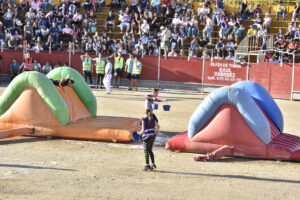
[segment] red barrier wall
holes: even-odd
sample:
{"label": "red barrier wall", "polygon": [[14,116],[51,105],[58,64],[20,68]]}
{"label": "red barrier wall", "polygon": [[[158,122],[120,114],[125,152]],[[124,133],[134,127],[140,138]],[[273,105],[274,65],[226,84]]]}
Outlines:
{"label": "red barrier wall", "polygon": [[[279,63],[261,63],[258,65],[254,64],[250,64],[248,77],[250,81],[255,81],[263,85],[271,94],[275,98],[280,98],[289,99],[291,91],[292,71],[292,64],[283,64],[281,67]],[[192,58],[188,62],[187,58],[177,57],[170,57],[167,59],[161,56],[160,80],[165,81],[200,83],[202,82],[202,67],[203,61],[202,59]],[[236,64],[232,61],[221,60],[213,59],[215,60],[205,59],[204,82],[205,84],[218,85],[230,85],[238,81],[247,80],[247,66]],[[157,80],[158,66],[158,56],[146,56],[140,59],[143,65],[141,79],[146,80]],[[47,52],[40,52],[39,54],[31,53],[32,58],[37,59],[42,66],[48,60],[52,66],[59,62],[62,64],[69,62],[68,52],[53,52],[50,54]],[[13,58],[16,58],[20,64],[22,60],[22,51],[6,50],[0,53],[1,58],[0,63],[0,74],[6,74],[10,73],[9,66]],[[71,67],[76,69],[81,73],[82,64],[80,58],[81,53],[77,53],[71,56]],[[295,64],[294,91],[300,91],[300,64]],[[96,75],[94,71],[92,75]],[[125,72],[122,76],[125,77]]]}

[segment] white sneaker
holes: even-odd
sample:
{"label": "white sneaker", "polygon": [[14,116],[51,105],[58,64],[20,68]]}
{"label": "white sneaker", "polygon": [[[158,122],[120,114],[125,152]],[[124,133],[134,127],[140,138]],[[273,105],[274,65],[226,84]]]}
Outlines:
{"label": "white sneaker", "polygon": [[110,94],[112,92],[107,92],[104,94]]}

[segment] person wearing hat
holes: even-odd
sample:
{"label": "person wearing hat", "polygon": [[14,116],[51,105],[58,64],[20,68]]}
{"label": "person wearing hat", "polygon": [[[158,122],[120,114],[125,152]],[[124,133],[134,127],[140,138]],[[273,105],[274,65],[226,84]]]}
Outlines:
{"label": "person wearing hat", "polygon": [[168,55],[168,53],[170,45],[170,40],[172,36],[172,34],[170,30],[168,29],[170,28],[166,28],[162,26],[161,29],[162,30],[161,35],[161,42],[162,50],[163,48],[166,56]]}
{"label": "person wearing hat", "polygon": [[139,56],[137,56],[134,60],[133,70],[132,72],[133,84],[136,88],[136,92],[138,89],[138,79],[140,79],[140,76],[142,68],[142,64],[139,60]]}
{"label": "person wearing hat", "polygon": [[107,91],[106,94],[110,94],[111,92],[111,85],[112,71],[112,67],[111,58],[109,57],[107,57],[106,60],[105,73],[103,83]]}
{"label": "person wearing hat", "polygon": [[286,6],[282,3],[284,2],[280,1],[277,9],[276,16],[276,21],[280,20],[279,19],[279,15],[282,15],[283,17],[283,21],[285,21],[285,18],[287,13]]}

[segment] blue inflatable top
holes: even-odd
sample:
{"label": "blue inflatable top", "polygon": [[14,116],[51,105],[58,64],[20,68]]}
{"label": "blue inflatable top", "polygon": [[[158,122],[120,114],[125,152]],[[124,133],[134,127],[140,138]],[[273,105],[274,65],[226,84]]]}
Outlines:
{"label": "blue inflatable top", "polygon": [[260,85],[258,83],[247,81],[243,81],[228,87],[223,87],[215,90],[204,99],[204,101],[200,104],[191,117],[189,122],[188,131],[188,135],[191,139],[206,123],[214,114],[217,110],[222,104],[231,104],[235,106],[248,124],[260,139],[266,144],[270,143],[271,137],[271,133],[270,126],[268,121],[259,107],[263,110],[278,128],[282,133],[283,127],[283,118],[280,110],[275,102],[268,92]]}

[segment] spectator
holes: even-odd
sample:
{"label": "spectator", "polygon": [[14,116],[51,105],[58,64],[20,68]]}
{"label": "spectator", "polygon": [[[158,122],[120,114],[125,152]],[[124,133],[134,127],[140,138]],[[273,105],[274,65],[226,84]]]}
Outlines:
{"label": "spectator", "polygon": [[114,10],[118,10],[116,9],[120,8],[120,1],[118,0],[112,0],[110,6],[110,11],[114,12]]}
{"label": "spectator", "polygon": [[201,58],[208,59],[211,57],[208,55],[206,50],[204,51],[203,52],[203,53],[201,57]]}
{"label": "spectator", "polygon": [[288,48],[288,52],[290,53],[297,54],[298,52],[299,47],[297,43],[296,44],[295,40],[291,39],[293,40],[289,43]]}
{"label": "spectator", "polygon": [[186,41],[187,36],[183,28],[181,28],[179,34],[177,42],[177,50],[179,50],[179,46],[181,46],[181,49],[185,49],[184,48]]}
{"label": "spectator", "polygon": [[217,52],[214,58],[215,59],[223,59],[223,58],[220,53],[221,52]]}
{"label": "spectator", "polygon": [[248,29],[247,36],[247,38],[248,36],[250,40],[255,40],[257,35],[257,30],[255,26],[256,25],[252,25],[250,29]]}
{"label": "spectator", "polygon": [[52,68],[50,64],[49,65],[49,61],[46,61],[46,63],[42,68],[42,73],[47,74],[52,70]]}
{"label": "spectator", "polygon": [[188,35],[189,38],[192,34],[192,37],[199,37],[199,33],[198,20],[196,15],[195,14],[189,22]]}
{"label": "spectator", "polygon": [[300,42],[300,31],[298,27],[295,33],[294,38],[295,42]]}
{"label": "spectator", "polygon": [[194,52],[196,52],[197,49],[199,44],[198,45],[198,41],[197,38],[194,38],[191,43],[190,46],[190,50]]}
{"label": "spectator", "polygon": [[192,51],[190,51],[190,55],[189,56],[193,58],[197,58],[197,55]]}
{"label": "spectator", "polygon": [[287,12],[286,7],[281,0],[279,3],[279,5],[276,12],[276,21],[280,20],[279,19],[279,15],[282,15],[283,17],[283,21],[285,21],[285,19]]}
{"label": "spectator", "polygon": [[41,38],[41,40],[45,42],[48,38],[50,32],[48,28],[47,28],[44,24],[40,30]]}
{"label": "spectator", "polygon": [[297,15],[300,15],[300,2],[298,2],[294,9],[292,17],[292,21],[295,22],[296,20]]}
{"label": "spectator", "polygon": [[16,59],[13,59],[11,64],[10,65],[11,78],[10,81],[11,81],[17,76],[19,72],[20,65],[21,64],[17,63]]}
{"label": "spectator", "polygon": [[284,39],[284,33],[283,33],[281,28],[279,28],[279,32],[277,33],[276,40],[283,39]]}
{"label": "spectator", "polygon": [[126,31],[128,32],[130,28],[131,16],[130,17],[129,13],[125,13],[121,20],[120,29],[121,29],[121,33],[123,32],[123,28],[126,27]]}
{"label": "spectator", "polygon": [[42,49],[43,51],[43,48],[40,42],[41,41],[36,41],[34,45],[31,50],[32,50],[36,53],[39,53]]}
{"label": "spectator", "polygon": [[229,51],[229,53],[227,57],[226,56],[225,60],[235,60],[235,58],[232,53],[232,51]]}
{"label": "spectator", "polygon": [[32,0],[30,4],[31,8],[32,8],[36,11],[39,11],[41,6],[41,4],[40,0]]}
{"label": "spectator", "polygon": [[229,19],[225,18],[221,18],[221,20],[219,26],[220,26],[219,33],[219,38],[226,38],[226,34],[229,26],[227,20]]}
{"label": "spectator", "polygon": [[151,0],[150,9],[149,7],[149,12],[152,13],[152,10],[155,9],[156,9],[157,13],[156,12],[157,16],[159,16],[160,10],[160,2],[161,4],[160,0]]}
{"label": "spectator", "polygon": [[205,26],[203,30],[203,38],[205,41],[207,36],[208,37],[210,42],[207,44],[210,45],[212,44],[212,30],[213,28],[212,21],[209,15],[207,14],[206,18],[206,22]]}
{"label": "spectator", "polygon": [[95,12],[98,12],[98,7],[100,12],[101,14],[102,12],[102,10],[105,6],[105,0],[97,0]]}
{"label": "spectator", "polygon": [[66,39],[69,41],[67,42],[72,41],[72,30],[67,23],[66,25],[65,23],[65,28],[62,29],[61,39],[61,43],[62,45],[62,40]]}
{"label": "spectator", "polygon": [[133,17],[131,21],[131,33],[133,33],[134,27],[140,34],[141,23],[141,19],[139,14],[138,13],[134,13]]}
{"label": "spectator", "polygon": [[256,37],[257,46],[261,45],[260,44],[265,42],[267,38],[267,34],[264,30],[263,27],[260,27],[257,32]]}
{"label": "spectator", "polygon": [[89,25],[88,32],[91,33],[95,33],[97,29],[97,24],[96,19],[92,19],[89,23]]}
{"label": "spectator", "polygon": [[76,11],[72,18],[72,23],[73,23],[78,27],[80,27],[82,22],[82,16],[77,9]]}
{"label": "spectator", "polygon": [[161,45],[163,50],[164,48],[164,53],[166,57],[168,54],[168,53],[170,46],[170,40],[172,36],[172,34],[169,28],[166,27],[166,28],[162,26],[160,29],[162,30],[161,35]]}
{"label": "spectator", "polygon": [[159,31],[159,27],[160,27],[162,23],[159,17],[155,14],[154,15],[152,22],[151,20],[150,26],[150,30],[153,31],[157,31],[158,32]]}
{"label": "spectator", "polygon": [[11,28],[13,25],[13,15],[14,15],[10,8],[8,8],[7,12],[4,14],[3,19],[4,28]]}
{"label": "spectator", "polygon": [[265,62],[269,62],[270,59],[273,58],[274,54],[273,51],[266,51],[264,54],[264,60]]}
{"label": "spectator", "polygon": [[170,56],[173,57],[177,57],[177,53],[176,53],[175,49],[172,49],[168,55],[170,58]]}
{"label": "spectator", "polygon": [[247,19],[247,18],[249,14],[249,10],[247,9],[248,3],[248,1],[246,0],[244,0],[240,5],[238,9],[239,14],[240,12],[241,17],[243,20]]}
{"label": "spectator", "polygon": [[225,43],[222,38],[220,38],[215,47],[215,54],[219,54],[221,58],[222,57],[225,57]]}
{"label": "spectator", "polygon": [[[92,0],[85,0],[83,4],[84,6],[83,5],[85,12],[86,13],[90,13],[92,6]],[[65,6],[64,5],[66,4],[63,4],[64,8]],[[64,15],[64,12],[61,13]]]}
{"label": "spectator", "polygon": [[[127,0],[120,0],[121,10],[121,11],[119,12],[124,13],[127,6]],[[102,0],[104,1],[106,0]]]}
{"label": "spectator", "polygon": [[229,41],[227,43],[225,48],[227,52],[234,52],[235,51],[235,47],[234,49],[235,45],[233,42],[233,39],[231,38],[229,38]]}
{"label": "spectator", "polygon": [[254,11],[254,17],[257,17],[259,13],[261,16],[262,12],[262,9],[261,11],[260,5],[258,2],[257,5]]}
{"label": "spectator", "polygon": [[148,21],[144,19],[142,25],[141,24],[141,28],[140,31],[141,29],[141,34],[149,34],[150,26],[147,22]]}
{"label": "spectator", "polygon": [[289,24],[288,28],[288,32],[294,32],[298,29],[297,28],[296,22],[293,22]]}
{"label": "spectator", "polygon": [[136,0],[130,0],[130,5],[128,14],[129,12],[129,15],[132,11],[133,9],[134,12],[138,13],[138,8],[137,7],[138,1]]}
{"label": "spectator", "polygon": [[274,54],[273,57],[268,60],[268,62],[273,63],[277,63],[281,62],[278,60],[278,56]]}
{"label": "spectator", "polygon": [[110,29],[110,31],[114,31],[115,22],[115,18],[112,13],[112,11],[110,11],[109,14],[106,19],[105,24],[105,29],[107,32],[109,27]]}
{"label": "spectator", "polygon": [[162,16],[165,17],[166,17],[166,12],[168,7],[170,6],[171,2],[170,0],[163,0],[162,5]]}
{"label": "spectator", "polygon": [[31,22],[27,22],[27,23],[24,27],[24,39],[28,40],[26,41],[31,41],[33,37],[33,28],[30,23]]}
{"label": "spectator", "polygon": [[263,25],[267,27],[270,27],[272,20],[272,18],[271,18],[269,13],[266,13],[266,17],[265,15]]}
{"label": "spectator", "polygon": [[223,11],[220,7],[219,9],[218,3],[213,10],[212,13],[212,23],[214,26],[215,22],[216,21],[217,21],[217,25],[221,24],[220,23],[220,18]]}
{"label": "spectator", "polygon": [[39,64],[35,58],[33,61],[32,67],[33,65],[33,71],[41,72],[41,67],[40,62]]}
{"label": "spectator", "polygon": [[172,20],[172,29],[175,30],[175,28],[178,32],[179,29],[178,28],[180,24],[180,18],[178,17],[178,13],[175,13],[175,16]]}
{"label": "spectator", "polygon": [[183,49],[181,49],[179,53],[179,57],[185,57],[186,56]]}

